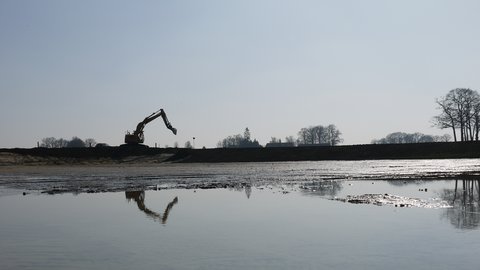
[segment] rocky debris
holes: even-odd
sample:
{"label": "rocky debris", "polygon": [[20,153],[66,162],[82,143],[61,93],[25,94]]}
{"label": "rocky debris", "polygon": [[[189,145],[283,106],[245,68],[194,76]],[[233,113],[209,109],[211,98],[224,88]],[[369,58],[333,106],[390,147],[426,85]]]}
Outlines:
{"label": "rocky debris", "polygon": [[425,200],[417,198],[413,198],[388,194],[364,194],[362,195],[349,195],[344,198],[334,198],[334,200],[355,204],[371,204],[379,206],[388,205],[398,207],[408,207],[431,208],[448,208],[453,207],[445,201],[435,198]]}

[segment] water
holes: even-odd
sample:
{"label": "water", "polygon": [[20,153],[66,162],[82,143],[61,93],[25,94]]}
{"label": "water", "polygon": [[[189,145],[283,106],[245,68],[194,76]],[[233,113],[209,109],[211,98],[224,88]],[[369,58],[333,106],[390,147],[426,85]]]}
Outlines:
{"label": "water", "polygon": [[[164,167],[92,168],[73,167],[5,169],[0,173],[0,184],[3,188],[0,198],[0,261],[3,269],[269,269],[468,269],[477,268],[480,239],[479,180],[445,179],[444,175],[475,175],[478,160],[452,161],[438,161],[439,170],[435,170],[435,161],[417,163],[413,161],[337,162],[217,164],[213,165],[169,165]],[[380,194],[384,193],[435,203],[443,200],[449,207],[402,207],[393,205],[354,204],[336,200],[351,195]],[[114,191],[98,193],[80,193],[74,187],[81,187],[87,183],[95,183],[99,188],[94,191],[106,189]],[[42,190],[53,188],[70,192],[53,195],[42,194]],[[223,188],[210,188],[224,183],[232,183]],[[449,162],[453,163],[451,172],[445,169]],[[389,175],[398,175],[389,180],[380,180]],[[384,175],[374,171],[381,167]],[[444,180],[431,180],[435,175]],[[134,185],[137,178],[140,185]]]}

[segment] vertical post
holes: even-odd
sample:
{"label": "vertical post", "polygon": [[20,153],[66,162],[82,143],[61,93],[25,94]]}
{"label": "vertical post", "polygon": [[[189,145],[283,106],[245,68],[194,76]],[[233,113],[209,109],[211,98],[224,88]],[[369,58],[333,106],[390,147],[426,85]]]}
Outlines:
{"label": "vertical post", "polygon": [[193,148],[195,148],[195,137],[193,137]]}

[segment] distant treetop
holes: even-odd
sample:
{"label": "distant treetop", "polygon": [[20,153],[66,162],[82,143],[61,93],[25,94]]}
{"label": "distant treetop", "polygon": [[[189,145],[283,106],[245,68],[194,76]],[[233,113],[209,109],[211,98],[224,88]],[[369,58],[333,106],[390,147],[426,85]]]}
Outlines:
{"label": "distant treetop", "polygon": [[78,137],[74,136],[71,140],[66,140],[62,138],[49,137],[41,139],[40,147],[51,148],[66,148],[64,147],[72,148],[91,147],[95,147],[97,144],[95,140],[91,138],[89,138],[84,141]]}
{"label": "distant treetop", "polygon": [[240,134],[229,136],[226,138],[218,142],[217,146],[220,148],[251,148],[262,147],[256,139],[252,140],[250,131],[247,126],[244,132],[243,136]]}
{"label": "distant treetop", "polygon": [[307,128],[303,128],[298,132],[298,136],[299,136],[297,141],[299,146],[302,145],[327,145],[334,146],[344,141],[341,137],[341,132],[337,129],[335,125],[331,124],[325,127],[321,125],[308,127]]}
{"label": "distant treetop", "polygon": [[372,140],[371,144],[394,144],[415,143],[419,143],[440,142],[447,142],[451,140],[451,136],[447,134],[440,136],[426,135],[418,132],[414,133],[395,132],[389,134],[384,138]]}

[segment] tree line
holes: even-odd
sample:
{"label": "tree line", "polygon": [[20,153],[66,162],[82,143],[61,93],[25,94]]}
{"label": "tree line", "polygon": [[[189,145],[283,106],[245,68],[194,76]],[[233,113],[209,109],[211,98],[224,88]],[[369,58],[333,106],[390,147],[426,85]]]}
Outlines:
{"label": "tree line", "polygon": [[247,127],[244,132],[243,135],[239,134],[229,136],[225,138],[217,143],[217,147],[222,148],[249,148],[262,147],[256,139],[251,140],[251,134],[249,128]]}
{"label": "tree line", "polygon": [[[335,125],[332,124],[327,126],[321,126],[321,125],[302,128],[298,133],[298,137],[296,140],[292,135],[285,138],[286,143],[290,146],[299,145],[299,146],[306,145],[328,145],[333,146],[344,141],[341,137],[341,132],[337,129]],[[232,135],[223,139],[217,143],[217,147],[222,148],[243,148],[262,147],[256,139],[252,139],[249,128],[247,126],[243,134]],[[282,140],[272,136],[270,143],[277,144],[282,144]]]}
{"label": "tree line", "polygon": [[424,134],[419,132],[413,133],[395,132],[389,134],[385,137],[380,139],[376,139],[372,140],[371,144],[393,144],[416,143],[421,143],[442,142],[448,142],[451,140],[451,136],[447,134],[441,136],[429,135]]}
{"label": "tree line", "polygon": [[303,128],[298,132],[298,136],[297,143],[300,145],[327,145],[334,146],[342,142],[341,133],[335,125],[331,124],[327,126],[320,125]]}
{"label": "tree line", "polygon": [[91,138],[86,138],[88,139],[83,140],[78,137],[74,136],[71,140],[67,140],[62,138],[48,137],[42,139],[40,144],[39,145],[40,147],[49,148],[72,148],[91,147],[95,147],[97,144],[95,140]]}

